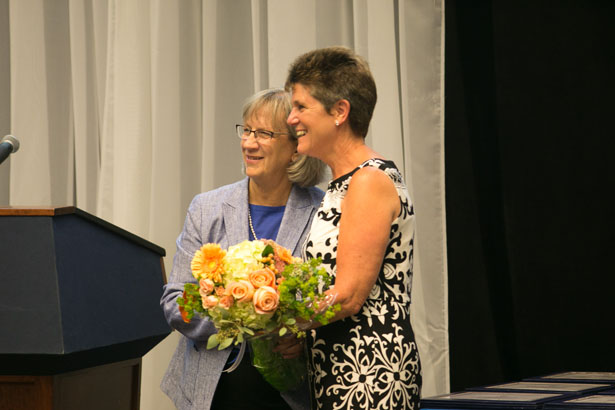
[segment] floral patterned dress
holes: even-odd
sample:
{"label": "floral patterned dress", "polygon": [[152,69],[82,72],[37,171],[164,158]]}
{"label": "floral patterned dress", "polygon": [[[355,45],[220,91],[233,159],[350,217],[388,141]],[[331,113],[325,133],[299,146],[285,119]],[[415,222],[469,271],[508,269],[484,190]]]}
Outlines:
{"label": "floral patterned dress", "polygon": [[331,182],[315,218],[304,247],[304,258],[321,257],[325,268],[334,276],[336,272],[336,256],[342,200],[345,196],[353,174],[362,167],[369,166],[381,169],[389,176],[396,186],[402,210],[391,226],[390,237],[379,276],[360,312],[355,315],[311,331],[307,338],[310,382],[313,409],[387,409],[418,409],[422,377],[418,351],[409,316],[413,253],[414,211],[410,198],[400,173],[393,162],[377,159],[370,159],[349,173]]}

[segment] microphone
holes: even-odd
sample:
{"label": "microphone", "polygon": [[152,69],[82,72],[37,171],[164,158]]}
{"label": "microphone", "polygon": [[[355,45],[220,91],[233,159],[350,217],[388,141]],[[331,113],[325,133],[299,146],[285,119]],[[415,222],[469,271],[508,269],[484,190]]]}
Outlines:
{"label": "microphone", "polygon": [[20,146],[18,139],[12,135],[5,135],[0,142],[0,164],[12,153],[17,152]]}

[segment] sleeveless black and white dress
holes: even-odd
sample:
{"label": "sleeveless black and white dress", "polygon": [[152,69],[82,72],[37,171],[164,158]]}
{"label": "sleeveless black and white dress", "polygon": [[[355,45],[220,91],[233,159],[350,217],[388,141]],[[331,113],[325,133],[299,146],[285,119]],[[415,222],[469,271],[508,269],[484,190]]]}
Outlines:
{"label": "sleeveless black and white dress", "polygon": [[304,257],[309,258],[321,257],[325,268],[331,275],[335,277],[337,245],[341,212],[341,203],[346,194],[353,174],[361,168],[368,166],[380,169],[390,177],[397,190],[401,206],[401,212],[391,225],[390,236],[379,276],[360,312],[354,315],[311,331],[307,338],[310,385],[313,409],[337,410],[342,409],[418,409],[422,382],[419,355],[409,317],[413,254],[414,210],[403,178],[393,162],[379,159],[370,159],[349,173],[330,182],[303,249]]}

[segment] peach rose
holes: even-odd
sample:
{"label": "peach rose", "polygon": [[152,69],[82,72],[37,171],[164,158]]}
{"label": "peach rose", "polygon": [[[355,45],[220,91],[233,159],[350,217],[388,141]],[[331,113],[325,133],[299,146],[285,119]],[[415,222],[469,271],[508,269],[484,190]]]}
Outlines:
{"label": "peach rose", "polygon": [[199,292],[202,297],[204,297],[211,294],[214,289],[214,282],[210,279],[202,279],[200,280],[199,281]]}
{"label": "peach rose", "polygon": [[263,286],[256,290],[253,296],[253,303],[255,311],[259,314],[273,313],[276,309],[278,305],[279,301],[279,296],[275,289],[269,286]]}
{"label": "peach rose", "polygon": [[230,283],[227,289],[229,294],[235,298],[239,302],[246,302],[252,300],[254,292],[254,288],[252,284],[248,281],[244,280],[238,280],[240,281]]}
{"label": "peach rose", "polygon": [[208,296],[202,298],[202,304],[204,309],[210,309],[218,305],[218,299],[216,296],[212,295],[208,295]]}
{"label": "peach rose", "polygon": [[219,306],[225,309],[229,309],[234,303],[234,301],[233,297],[229,295],[224,295],[226,296],[222,296],[219,300]]}
{"label": "peach rose", "polygon": [[275,257],[278,258],[286,264],[290,264],[294,262],[294,259],[291,252],[288,249],[278,245],[278,246],[275,247]]}
{"label": "peach rose", "polygon": [[223,286],[219,286],[215,288],[215,294],[219,297],[225,296],[228,295],[227,288],[226,290]]}
{"label": "peach rose", "polygon": [[268,268],[258,270],[254,271],[249,274],[249,279],[252,284],[255,288],[259,288],[264,286],[275,287],[275,280],[276,280],[274,272]]}

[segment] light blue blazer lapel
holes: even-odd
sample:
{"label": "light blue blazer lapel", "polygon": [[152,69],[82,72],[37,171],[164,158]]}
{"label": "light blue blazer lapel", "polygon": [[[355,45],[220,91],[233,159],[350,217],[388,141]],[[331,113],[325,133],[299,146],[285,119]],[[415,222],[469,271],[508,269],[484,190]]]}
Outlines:
{"label": "light blue blazer lapel", "polygon": [[311,225],[313,214],[315,209],[311,201],[310,194],[305,190],[293,185],[286,207],[277,237],[276,242],[282,246],[290,250],[295,256],[300,255],[300,251],[303,244],[299,243],[300,239],[304,239]]}
{"label": "light blue blazer lapel", "polygon": [[249,238],[248,229],[248,221],[247,217],[248,211],[248,178],[245,178],[235,191],[227,198],[223,205],[223,216],[227,243],[221,246],[224,248],[237,244]]}

